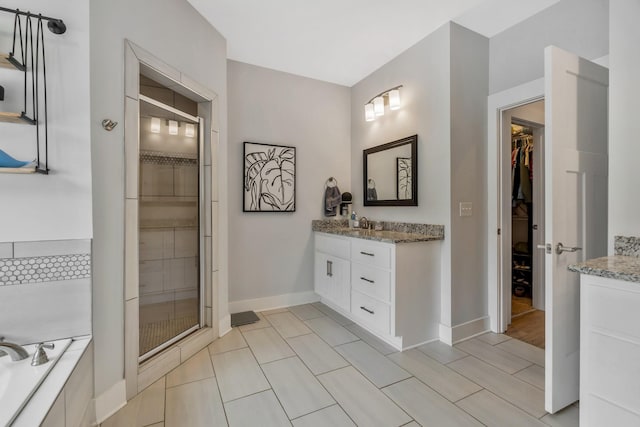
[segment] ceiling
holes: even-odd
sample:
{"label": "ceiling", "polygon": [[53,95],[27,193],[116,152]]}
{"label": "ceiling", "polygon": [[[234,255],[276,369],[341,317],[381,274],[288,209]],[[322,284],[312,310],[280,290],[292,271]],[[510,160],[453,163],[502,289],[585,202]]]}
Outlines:
{"label": "ceiling", "polygon": [[188,0],[227,40],[228,58],[238,61],[347,86],[353,85],[447,22],[452,20],[487,37],[491,37],[550,6],[560,0],[313,0]]}

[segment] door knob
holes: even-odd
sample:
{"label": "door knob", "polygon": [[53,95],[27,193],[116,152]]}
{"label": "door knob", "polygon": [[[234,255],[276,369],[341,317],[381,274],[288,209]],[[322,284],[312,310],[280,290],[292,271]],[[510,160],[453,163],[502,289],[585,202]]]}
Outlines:
{"label": "door knob", "polygon": [[558,255],[564,252],[576,252],[583,249],[580,247],[568,247],[564,246],[560,241],[556,246],[555,251]]}

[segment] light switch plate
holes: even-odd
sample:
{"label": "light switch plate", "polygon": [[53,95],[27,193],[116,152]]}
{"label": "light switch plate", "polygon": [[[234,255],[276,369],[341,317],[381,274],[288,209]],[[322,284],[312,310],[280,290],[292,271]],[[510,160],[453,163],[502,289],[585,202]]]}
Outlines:
{"label": "light switch plate", "polygon": [[459,205],[460,212],[460,216],[463,217],[468,216],[472,216],[472,202],[461,202]]}

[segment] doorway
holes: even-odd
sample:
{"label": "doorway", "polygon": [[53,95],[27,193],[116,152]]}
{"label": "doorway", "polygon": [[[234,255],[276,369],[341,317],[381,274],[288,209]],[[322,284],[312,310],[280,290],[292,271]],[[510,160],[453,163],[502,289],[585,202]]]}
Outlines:
{"label": "doorway", "polygon": [[144,361],[203,326],[203,259],[204,233],[200,224],[203,217],[201,198],[204,177],[202,164],[203,140],[200,130],[201,119],[197,117],[197,103],[168,89],[144,76],[140,76],[139,185],[139,360]]}
{"label": "doorway", "polygon": [[503,273],[500,279],[501,293],[509,297],[504,299],[503,311],[507,327],[505,333],[512,337],[544,349],[545,345],[544,280],[544,253],[536,248],[544,242],[544,161],[543,157],[544,141],[544,98],[502,111],[502,157],[506,156],[507,166],[501,169],[506,176],[501,177],[502,188],[500,188],[502,208],[506,218],[503,222],[502,258]]}

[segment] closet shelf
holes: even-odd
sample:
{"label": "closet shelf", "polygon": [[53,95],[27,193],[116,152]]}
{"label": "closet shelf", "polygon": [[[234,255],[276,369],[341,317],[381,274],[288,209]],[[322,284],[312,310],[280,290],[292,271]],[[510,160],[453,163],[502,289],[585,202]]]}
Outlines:
{"label": "closet shelf", "polygon": [[0,112],[0,122],[7,123],[23,124],[34,125],[36,124],[36,120],[30,118],[23,112],[19,113],[11,112]]}
{"label": "closet shelf", "polygon": [[4,53],[0,53],[0,68],[14,69],[21,71],[25,71],[24,65],[19,62],[15,57],[9,54]]}

